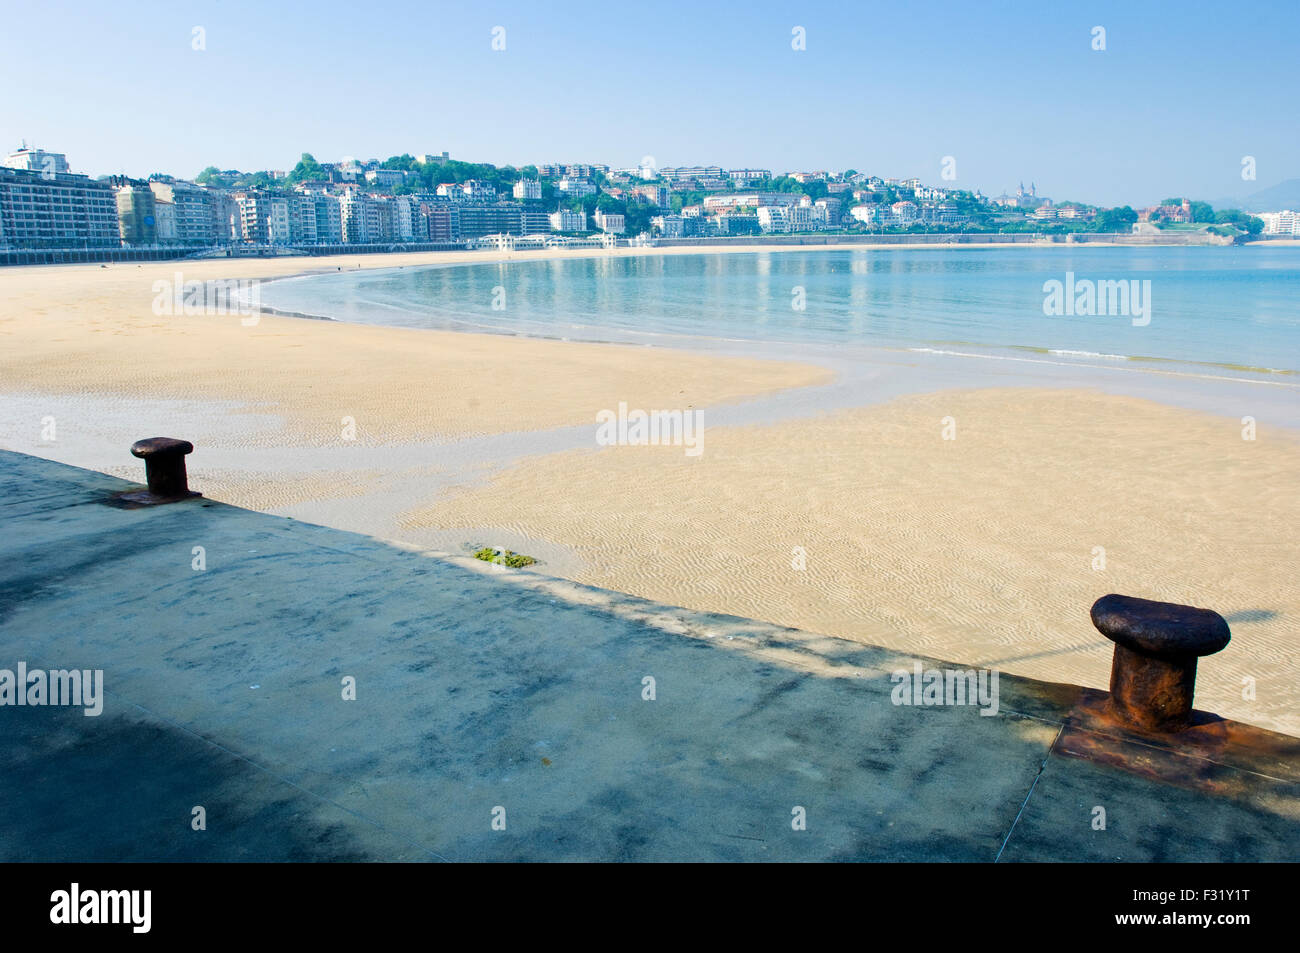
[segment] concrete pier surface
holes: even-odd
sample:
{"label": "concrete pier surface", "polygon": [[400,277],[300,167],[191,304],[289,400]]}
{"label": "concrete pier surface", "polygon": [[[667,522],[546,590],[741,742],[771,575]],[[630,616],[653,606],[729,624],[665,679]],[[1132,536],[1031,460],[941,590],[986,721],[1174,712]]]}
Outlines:
{"label": "concrete pier surface", "polygon": [[[1300,857],[1300,740],[1197,712],[1192,729],[1170,736],[1131,735],[1098,717],[1105,693],[1000,675],[995,715],[990,705],[899,704],[899,671],[966,668],[753,621],[684,610],[615,593],[202,500],[135,508],[119,496],[141,486],[22,454],[0,452],[0,671],[103,670],[102,714],[72,706],[0,704],[0,859],[11,861],[445,860],[450,861],[1274,861]],[[1090,630],[1087,605],[1079,606],[1079,627]]]}

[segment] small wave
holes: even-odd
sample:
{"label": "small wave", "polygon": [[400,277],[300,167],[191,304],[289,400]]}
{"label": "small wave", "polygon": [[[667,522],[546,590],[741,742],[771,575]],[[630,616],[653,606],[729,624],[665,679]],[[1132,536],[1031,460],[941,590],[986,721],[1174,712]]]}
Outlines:
{"label": "small wave", "polygon": [[[1244,378],[1188,371],[1160,370],[1153,368],[1112,368],[1142,373],[1151,373],[1179,377],[1189,377],[1245,383],[1254,383],[1293,388],[1297,385],[1288,382],[1264,380],[1264,376],[1296,376],[1296,372],[1291,370],[1160,358],[1108,355],[1094,356],[1136,363],[1164,363],[1194,367],[1209,367],[1219,370],[1232,370],[1260,375],[1260,377]],[[982,353],[923,347],[907,347],[907,351],[911,352],[999,361],[1043,364],[1070,367],[1091,367],[1100,369],[1106,366],[1098,364],[1089,365],[1078,361],[1052,361],[1041,358],[1017,357],[1005,354]],[[1017,347],[1018,350],[1026,350],[1041,354],[1091,355],[1091,352],[1068,351],[1052,351],[1041,348]]]}
{"label": "small wave", "polygon": [[1130,356],[1078,350],[1062,349],[1048,349],[1047,353],[1059,356],[1092,358],[1093,359],[1122,360],[1131,360]]}

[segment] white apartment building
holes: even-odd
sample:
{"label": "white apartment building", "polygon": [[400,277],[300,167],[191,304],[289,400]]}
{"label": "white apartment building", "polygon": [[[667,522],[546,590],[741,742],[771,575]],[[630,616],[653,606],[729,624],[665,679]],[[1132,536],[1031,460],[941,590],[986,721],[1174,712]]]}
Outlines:
{"label": "white apartment building", "polygon": [[1264,223],[1263,234],[1272,235],[1300,235],[1300,213],[1289,210],[1259,213],[1257,215]]}
{"label": "white apartment building", "polygon": [[664,215],[652,217],[651,222],[653,228],[657,230],[660,235],[666,238],[679,238],[684,236],[685,219],[680,215]]}
{"label": "white apartment building", "polygon": [[414,237],[414,224],[416,216],[416,208],[414,202],[406,196],[398,196],[391,200],[393,239],[400,241],[411,241]]}
{"label": "white apartment building", "polygon": [[[215,193],[189,182],[158,180],[148,182],[157,202],[172,204],[175,218],[175,241],[180,244],[201,246],[212,244],[217,238],[214,202]],[[228,240],[228,233],[222,238]]]}
{"label": "white apartment building", "polygon": [[849,215],[855,220],[863,224],[870,225],[879,223],[879,210],[878,206],[869,204],[854,206],[849,211]]}
{"label": "white apartment building", "polygon": [[567,232],[584,232],[588,230],[586,211],[574,211],[566,209],[560,209],[549,216],[550,227],[552,231]]}
{"label": "white apartment building", "polygon": [[799,204],[789,207],[788,212],[789,230],[798,232],[824,230],[828,223],[828,214],[825,206],[817,206],[809,202]]}
{"label": "white apartment building", "polygon": [[561,193],[575,197],[582,197],[597,194],[597,189],[595,185],[585,179],[566,176],[559,181],[557,187]]}
{"label": "white apartment building", "polygon": [[263,244],[269,241],[268,219],[270,215],[269,197],[263,194],[254,192],[239,192],[234,195],[239,208],[240,238],[251,243]]}
{"label": "white apartment building", "polygon": [[609,173],[609,167],[603,164],[553,163],[539,165],[539,174],[545,177],[556,177],[565,176],[570,178],[585,179],[593,178],[597,173],[605,174]]}
{"label": "white apartment building", "polygon": [[272,196],[269,202],[269,212],[267,220],[267,238],[270,243],[288,243],[291,237],[289,204],[287,198],[280,196]]}
{"label": "white apartment building", "polygon": [[838,198],[829,197],[820,199],[813,202],[816,207],[825,209],[826,219],[826,226],[831,227],[839,224],[842,218],[842,201]]}
{"label": "white apartment building", "polygon": [[659,176],[666,181],[672,182],[679,181],[688,181],[702,179],[719,179],[727,175],[721,167],[680,167],[676,168],[663,168],[658,170]]}
{"label": "white apartment building", "polygon": [[340,203],[337,197],[325,193],[311,196],[315,209],[315,215],[317,242],[323,244],[338,244],[343,242],[342,220]]}
{"label": "white apartment building", "polygon": [[703,199],[703,207],[706,212],[714,212],[742,207],[783,206],[793,204],[798,198],[793,193],[771,192],[750,192],[708,196]]}
{"label": "white apartment building", "polygon": [[49,152],[24,146],[7,156],[3,163],[5,168],[36,172],[46,176],[70,173],[65,154]]}
{"label": "white apartment building", "polygon": [[539,211],[526,209],[520,212],[520,235],[532,235],[545,233],[551,231],[550,217],[547,213]]}
{"label": "white apartment building", "polygon": [[318,240],[316,221],[316,205],[314,196],[294,193],[286,198],[289,216],[289,240],[295,244],[316,244]]}
{"label": "white apartment building", "polygon": [[234,197],[229,193],[217,190],[208,190],[212,208],[213,236],[215,243],[226,244],[239,241],[242,237],[241,216],[240,206]]}
{"label": "white apartment building", "polygon": [[534,179],[529,179],[525,178],[516,182],[513,188],[513,197],[517,200],[541,200],[543,196],[541,181]]}
{"label": "white apartment building", "polygon": [[349,190],[340,198],[340,209],[342,241],[349,244],[366,244],[380,241],[381,216],[378,204],[374,200],[355,191]]}
{"label": "white apartment building", "polygon": [[448,183],[440,184],[436,190],[436,195],[441,198],[446,198],[454,201],[477,202],[496,202],[498,197],[496,189],[480,181],[471,179],[461,183]]}
{"label": "white apartment building", "polygon": [[5,168],[0,170],[0,243],[21,248],[56,248],[117,247],[121,242],[116,194],[110,184],[93,181],[85,176],[67,173],[48,176],[43,172]]}
{"label": "white apartment building", "polygon": [[757,210],[757,215],[761,232],[766,233],[786,233],[791,231],[790,208],[786,206],[760,206]]}
{"label": "white apartment building", "polygon": [[904,200],[894,203],[890,208],[891,224],[907,226],[916,222],[919,216],[919,208],[916,204],[909,201]]}
{"label": "white apartment building", "polygon": [[496,202],[498,198],[497,190],[483,182],[471,179],[462,184],[462,190],[465,200],[473,202]]}
{"label": "white apartment building", "polygon": [[1068,205],[1057,206],[1059,219],[1077,219],[1090,220],[1096,217],[1096,211],[1082,206],[1066,204]]}

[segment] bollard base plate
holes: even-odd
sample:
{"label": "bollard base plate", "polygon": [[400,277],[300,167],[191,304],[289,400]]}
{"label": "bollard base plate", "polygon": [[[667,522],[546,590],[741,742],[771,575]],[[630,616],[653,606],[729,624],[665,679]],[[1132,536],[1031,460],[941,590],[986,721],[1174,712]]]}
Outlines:
{"label": "bollard base plate", "polygon": [[190,491],[178,496],[163,496],[155,494],[146,489],[116,494],[104,502],[108,505],[125,509],[132,509],[180,502],[203,496],[200,492]]}

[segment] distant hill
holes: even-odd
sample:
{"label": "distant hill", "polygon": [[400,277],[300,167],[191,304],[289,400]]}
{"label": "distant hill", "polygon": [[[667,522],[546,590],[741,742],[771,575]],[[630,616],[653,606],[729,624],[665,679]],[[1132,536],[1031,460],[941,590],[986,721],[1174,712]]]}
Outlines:
{"label": "distant hill", "polygon": [[1223,198],[1210,200],[1210,204],[1217,210],[1228,208],[1237,208],[1243,211],[1252,212],[1277,211],[1287,209],[1295,210],[1300,208],[1300,178],[1292,178],[1266,189],[1251,194],[1243,198]]}

